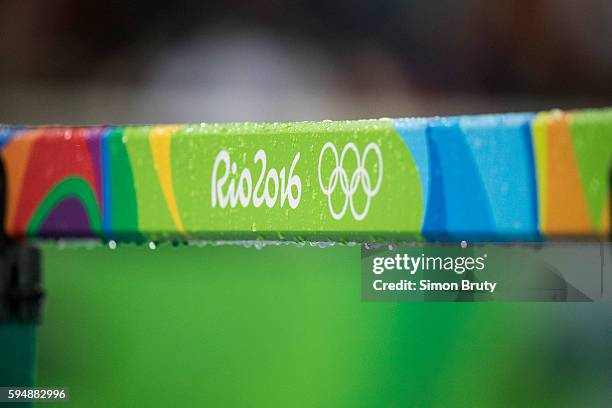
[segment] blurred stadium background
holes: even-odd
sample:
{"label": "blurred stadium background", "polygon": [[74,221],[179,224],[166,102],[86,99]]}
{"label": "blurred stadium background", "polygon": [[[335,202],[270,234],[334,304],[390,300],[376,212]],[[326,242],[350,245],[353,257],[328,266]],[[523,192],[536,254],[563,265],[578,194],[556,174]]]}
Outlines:
{"label": "blurred stadium background", "polygon": [[474,0],[456,1],[393,0],[382,2],[365,0],[311,1],[240,0],[220,1],[161,0],[103,1],[56,0],[39,1],[0,0],[0,86],[3,90],[0,111],[3,122],[38,123],[46,122],[99,123],[309,120],[429,115],[606,106],[612,97],[612,7],[608,0],[535,0],[527,2]]}

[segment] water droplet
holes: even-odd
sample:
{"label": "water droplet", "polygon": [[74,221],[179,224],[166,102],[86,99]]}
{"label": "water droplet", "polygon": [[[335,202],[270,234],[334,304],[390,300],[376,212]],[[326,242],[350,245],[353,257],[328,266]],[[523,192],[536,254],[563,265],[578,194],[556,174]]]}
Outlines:
{"label": "water droplet", "polygon": [[57,245],[60,250],[65,249],[67,246],[67,244],[65,240],[63,239],[58,239],[57,241]]}
{"label": "water droplet", "polygon": [[333,242],[319,242],[318,245],[319,248],[325,248],[334,246],[336,244]]}

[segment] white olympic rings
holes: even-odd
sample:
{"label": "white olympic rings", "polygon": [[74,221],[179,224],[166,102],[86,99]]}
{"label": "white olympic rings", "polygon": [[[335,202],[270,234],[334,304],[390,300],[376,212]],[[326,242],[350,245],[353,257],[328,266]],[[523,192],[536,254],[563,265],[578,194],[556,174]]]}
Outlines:
{"label": "white olympic rings", "polygon": [[[338,160],[338,153],[334,144],[328,141],[323,147],[319,156],[318,169],[318,175],[320,187],[322,191],[328,198],[328,204],[331,215],[336,220],[340,220],[345,214],[349,207],[354,218],[359,221],[363,220],[367,214],[373,197],[377,194],[381,187],[383,175],[383,159],[381,151],[378,145],[374,143],[369,143],[366,147],[361,158],[357,147],[352,142],[345,145]],[[333,155],[335,165],[329,177],[327,186],[324,185],[321,173],[321,166],[324,155],[327,150],[330,150]],[[378,160],[378,179],[373,189],[372,187],[370,175],[365,167],[366,159],[371,150],[376,155]],[[361,184],[366,197],[366,201],[365,208],[360,212],[355,209],[353,197]],[[344,203],[341,210],[338,213],[334,208],[332,202],[332,196],[338,184],[345,197]],[[353,152],[357,163],[356,168],[350,177],[344,167],[344,160],[346,155],[349,151]]]}

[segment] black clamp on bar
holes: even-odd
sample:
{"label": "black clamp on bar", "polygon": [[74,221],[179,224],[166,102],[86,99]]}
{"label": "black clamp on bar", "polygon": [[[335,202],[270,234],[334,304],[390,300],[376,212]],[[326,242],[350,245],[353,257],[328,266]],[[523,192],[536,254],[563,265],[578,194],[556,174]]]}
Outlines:
{"label": "black clamp on bar", "polygon": [[16,242],[7,238],[4,232],[6,185],[4,166],[0,159],[0,219],[2,232],[0,234],[0,322],[23,322],[38,323],[40,319],[42,302],[44,296],[41,287],[41,273],[40,250],[23,242]]}
{"label": "black clamp on bar", "polygon": [[31,247],[24,244],[4,241],[0,246],[0,323],[9,321],[38,323],[40,319],[40,311],[42,303],[43,295],[40,285],[40,252],[38,248]]}

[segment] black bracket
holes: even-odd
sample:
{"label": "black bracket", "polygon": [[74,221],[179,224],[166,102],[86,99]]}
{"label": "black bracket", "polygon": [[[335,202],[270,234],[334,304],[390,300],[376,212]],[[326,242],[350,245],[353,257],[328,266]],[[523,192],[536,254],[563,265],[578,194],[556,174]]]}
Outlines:
{"label": "black bracket", "polygon": [[40,313],[43,296],[43,292],[40,285],[41,278],[40,257],[40,249],[22,243],[4,242],[0,246],[0,322],[6,322],[10,321],[39,323],[40,319]]}
{"label": "black bracket", "polygon": [[39,323],[42,301],[44,296],[41,287],[41,273],[40,250],[23,242],[17,242],[7,238],[4,230],[6,187],[4,164],[0,161],[0,249],[0,322],[22,322]]}

